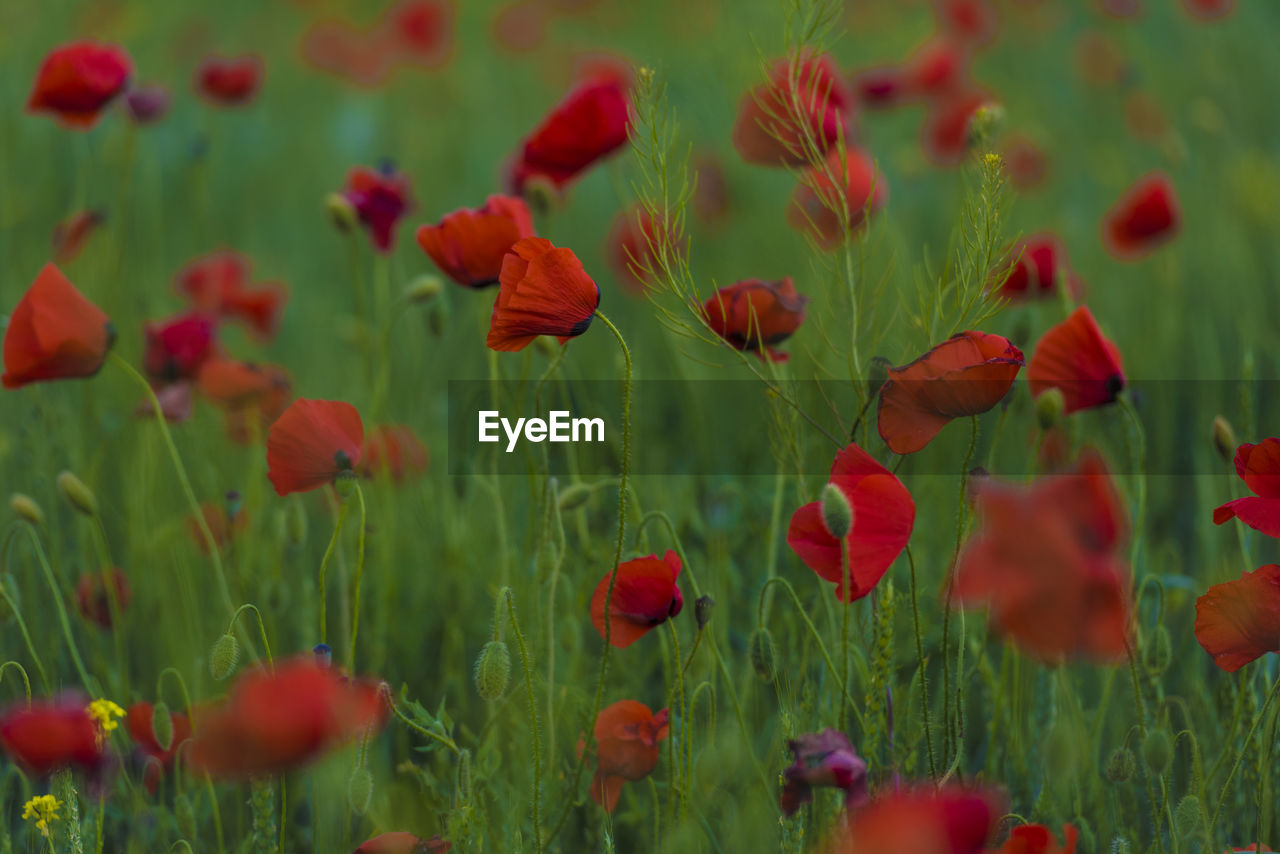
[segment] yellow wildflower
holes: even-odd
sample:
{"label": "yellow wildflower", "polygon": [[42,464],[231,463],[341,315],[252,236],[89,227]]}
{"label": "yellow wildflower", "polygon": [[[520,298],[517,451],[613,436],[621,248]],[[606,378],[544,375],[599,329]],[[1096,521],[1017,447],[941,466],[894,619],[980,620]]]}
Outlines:
{"label": "yellow wildflower", "polygon": [[124,717],[125,711],[118,705],[110,700],[102,699],[96,699],[90,703],[86,711],[98,726],[100,734],[104,736],[118,727],[118,719]]}
{"label": "yellow wildflower", "polygon": [[35,827],[47,838],[50,834],[49,824],[59,818],[57,811],[63,806],[53,795],[39,795],[25,803],[22,815],[23,820],[35,819]]}

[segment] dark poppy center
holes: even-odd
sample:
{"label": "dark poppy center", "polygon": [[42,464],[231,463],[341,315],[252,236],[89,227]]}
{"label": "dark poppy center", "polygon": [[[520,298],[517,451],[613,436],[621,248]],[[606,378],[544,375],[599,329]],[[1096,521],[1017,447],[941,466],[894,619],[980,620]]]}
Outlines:
{"label": "dark poppy center", "polygon": [[337,450],[334,455],[334,461],[339,471],[349,471],[353,469],[353,464],[351,459],[347,453],[342,450]]}

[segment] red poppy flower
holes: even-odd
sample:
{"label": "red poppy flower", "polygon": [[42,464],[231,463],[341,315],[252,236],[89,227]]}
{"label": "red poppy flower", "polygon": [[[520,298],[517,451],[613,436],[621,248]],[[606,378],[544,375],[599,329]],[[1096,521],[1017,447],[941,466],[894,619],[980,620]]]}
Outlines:
{"label": "red poppy flower", "polygon": [[765,166],[800,166],[810,162],[805,139],[823,155],[833,149],[842,135],[848,141],[856,108],[855,97],[845,83],[835,62],[829,55],[804,56],[798,62],[791,58],[777,60],[770,71],[768,81],[743,95],[732,134],[733,145],[745,162]]}
{"label": "red poppy flower", "polygon": [[143,125],[154,123],[162,118],[168,111],[171,99],[168,90],[158,85],[135,87],[126,95],[125,102],[130,117],[136,124]]}
{"label": "red poppy flower", "polygon": [[852,816],[847,827],[826,851],[831,854],[980,854],[1004,811],[1004,804],[994,793],[982,790],[968,790],[953,786],[935,789],[931,784],[919,787],[899,789],[880,796]]}
{"label": "red poppy flower", "polygon": [[219,250],[195,259],[178,272],[174,288],[197,310],[213,313],[222,318],[242,322],[259,340],[270,340],[277,331],[281,314],[288,297],[288,290],[282,283],[268,282],[255,287],[251,285],[251,263],[248,258],[229,250]]}
{"label": "red poppy flower", "polygon": [[360,86],[374,87],[382,84],[395,65],[395,54],[380,43],[385,39],[380,31],[366,32],[355,29],[345,21],[321,20],[312,25],[304,35],[302,45],[303,58],[311,65],[319,70],[334,74]]}
{"label": "red poppy flower", "polygon": [[1014,302],[1051,297],[1056,293],[1060,277],[1065,281],[1068,293],[1074,300],[1083,295],[1083,284],[1070,266],[1065,248],[1059,238],[1052,233],[1044,232],[1026,236],[1015,243],[1007,253],[1008,262],[1000,271],[1004,281],[999,284],[1000,295]]}
{"label": "red poppy flower", "polygon": [[1102,228],[1103,243],[1110,253],[1121,260],[1138,260],[1159,246],[1172,240],[1181,230],[1182,216],[1174,188],[1168,176],[1160,172],[1153,172],[1142,178],[1129,189],[1104,217]]}
{"label": "red poppy flower", "polygon": [[1098,10],[1111,17],[1122,19],[1136,18],[1142,14],[1144,10],[1142,0],[1096,0]]}
{"label": "red poppy flower", "polygon": [[227,359],[210,359],[202,368],[196,382],[202,395],[226,412],[228,434],[238,444],[250,444],[261,440],[271,426],[282,414],[292,399],[292,382],[287,372],[275,365],[259,365]]}
{"label": "red poppy flower", "polygon": [[921,450],[954,418],[982,414],[997,405],[1008,392],[1019,370],[1025,364],[1022,352],[1004,337],[969,330],[954,336],[905,366],[889,368],[887,381],[881,386],[878,407],[878,432],[894,453],[905,454]]}
{"label": "red poppy flower", "polygon": [[171,713],[172,739],[167,749],[161,747],[154,734],[154,704],[146,702],[138,702],[130,706],[127,712],[125,723],[131,737],[146,756],[154,758],[163,766],[170,765],[179,748],[191,735],[191,726],[187,714]]}
{"label": "red poppy flower", "polygon": [[254,54],[235,57],[210,56],[205,58],[196,71],[194,81],[195,90],[209,102],[219,106],[235,106],[245,104],[253,99],[261,87],[265,71],[263,60]]}
{"label": "red poppy flower", "polygon": [[[840,209],[842,205],[847,209],[848,233],[853,233],[862,227],[868,216],[879,211],[887,200],[888,187],[883,174],[878,173],[874,162],[868,153],[856,148],[847,148],[842,164],[839,151],[829,153],[826,170],[810,170],[807,178],[799,183],[793,195],[787,214],[789,224],[797,230],[809,233],[822,249],[829,251],[839,247],[847,235],[841,228]],[[834,176],[844,175],[844,188],[837,188],[827,173]]]}
{"label": "red poppy flower", "polygon": [[857,754],[844,733],[829,728],[820,732],[803,734],[787,743],[794,757],[794,763],[783,771],[785,784],[779,801],[785,816],[794,815],[803,804],[813,800],[812,788],[816,786],[835,787],[845,792],[847,810],[863,806],[868,798],[867,765]]}
{"label": "red poppy flower", "polygon": [[1225,17],[1231,14],[1235,9],[1235,0],[1182,0],[1182,4],[1187,13],[1199,20],[1211,20]]}
{"label": "red poppy flower", "polygon": [[86,210],[78,213],[60,223],[55,227],[52,239],[54,261],[60,264],[67,264],[78,256],[88,238],[105,220],[105,214],[98,210]]}
{"label": "red poppy flower", "polygon": [[382,727],[388,711],[378,683],[346,677],[335,668],[321,666],[311,654],[284,661],[277,661],[274,670],[256,668],[245,672],[238,678],[225,702],[199,715],[186,757],[191,767],[219,778],[244,778],[282,773],[309,763],[327,751]]}
{"label": "red poppy flower", "polygon": [[[215,546],[221,549],[230,544],[235,537],[248,528],[248,516],[238,507],[232,508],[232,512],[228,512],[228,502],[205,502],[200,505],[201,514],[212,535]],[[208,545],[196,517],[188,517],[188,531],[202,553],[208,554]]]}
{"label": "red poppy flower", "polygon": [[996,11],[987,0],[934,0],[934,8],[941,29],[966,44],[980,46],[988,43],[996,36],[998,25]]}
{"label": "red poppy flower", "polygon": [[[661,274],[657,256],[651,250],[651,242],[662,237],[663,225],[641,205],[634,205],[619,212],[615,217],[606,240],[606,253],[611,266],[625,289],[634,294],[643,294],[646,288],[647,268]],[[667,234],[667,239],[674,241],[677,235]]]}
{"label": "red poppy flower", "polygon": [[574,88],[523,142],[507,171],[507,184],[512,195],[523,195],[526,184],[535,177],[548,182],[560,190],[595,162],[609,155],[627,143],[630,124],[630,106],[626,90],[615,80],[590,80]]}
{"label": "red poppy flower", "polygon": [[862,69],[855,72],[852,78],[852,84],[857,94],[858,102],[862,107],[873,110],[886,109],[898,106],[905,102],[910,95],[907,77],[902,68],[890,65]]}
{"label": "red poppy flower", "polygon": [[[173,383],[152,384],[152,389],[161,406],[161,414],[168,423],[183,423],[190,417],[193,408],[192,383],[188,381],[178,381]],[[142,399],[135,409],[135,416],[141,418],[155,418],[154,406],[149,396]]]}
{"label": "red poppy flower", "polygon": [[624,782],[642,780],[654,770],[659,759],[659,743],[667,738],[669,727],[669,714],[666,708],[654,715],[643,703],[632,700],[621,700],[601,710],[594,729],[597,755],[597,766],[591,786],[591,797],[609,812],[614,810]]}
{"label": "red poppy flower", "polygon": [[341,472],[353,470],[360,463],[364,434],[362,422],[356,408],[345,402],[301,398],[293,402],[271,427],[267,439],[268,476],[279,495],[308,491],[332,482]]}
{"label": "red poppy flower", "polygon": [[389,424],[377,427],[366,437],[358,471],[364,477],[374,477],[386,470],[394,483],[399,483],[412,476],[424,473],[428,465],[428,451],[411,428],[405,425]]}
{"label": "red poppy flower", "polygon": [[1048,170],[1045,152],[1035,141],[1026,135],[1016,134],[1009,137],[1002,146],[1002,153],[1011,184],[1018,190],[1027,191],[1033,189],[1043,183]]}
{"label": "red poppy flower", "polygon": [[425,68],[435,68],[444,64],[450,55],[452,43],[453,6],[448,0],[401,0],[385,12],[379,32],[378,44],[391,52],[398,62]]}
{"label": "red poppy flower", "polygon": [[990,95],[978,89],[970,88],[937,98],[930,103],[929,111],[922,130],[922,146],[927,158],[936,166],[947,167],[959,165],[963,160],[969,148],[970,138],[970,123],[979,109],[992,103]]}
{"label": "red poppy flower", "polygon": [[1280,565],[1266,565],[1253,572],[1244,572],[1239,579],[1211,586],[1196,602],[1195,636],[1200,644],[1220,668],[1231,673],[1268,653],[1280,653]]}
{"label": "red poppy flower", "polygon": [[[835,595],[840,601],[849,602],[867,596],[909,541],[915,517],[915,506],[910,494],[901,482],[860,447],[852,443],[837,454],[831,470],[830,482],[836,485],[848,500],[853,512],[853,524],[843,544],[829,532],[823,520],[820,501],[801,506],[792,516],[787,535],[787,543],[800,558],[823,579],[836,584]],[[852,585],[846,590],[842,552],[847,550]]]}
{"label": "red poppy flower", "polygon": [[486,346],[499,351],[520,351],[540,335],[555,335],[563,342],[586,331],[599,304],[599,287],[586,273],[576,255],[568,248],[556,248],[545,238],[527,237],[515,243],[504,259],[500,275],[500,288],[492,313]]}
{"label": "red poppy flower", "polygon": [[80,293],[54,264],[47,264],[13,310],[5,331],[3,345],[4,374],[0,380],[5,388],[15,389],[33,382],[91,377],[99,371],[115,338],[115,331],[106,315]]}
{"label": "red poppy flower", "polygon": [[1213,517],[1215,524],[1221,525],[1233,518],[1237,518],[1251,528],[1272,537],[1280,537],[1280,439],[1269,438],[1258,444],[1243,443],[1236,451],[1234,462],[1237,473],[1255,495],[1235,499],[1215,509]]}
{"label": "red poppy flower", "polygon": [[1049,388],[1058,388],[1064,395],[1066,413],[1113,403],[1125,386],[1126,380],[1119,350],[1111,341],[1104,337],[1088,307],[1081,305],[1065,320],[1046,331],[1039,341],[1027,369],[1027,376],[1033,396],[1038,396]]}
{"label": "red poppy flower", "polygon": [[355,850],[352,854],[444,854],[451,849],[452,844],[438,836],[423,840],[407,832],[388,832],[368,840]]}
{"label": "red poppy flower", "polygon": [[1008,485],[985,477],[974,488],[979,530],[967,541],[957,561],[952,581],[952,603],[961,607],[987,603],[992,631],[1012,640],[1027,654],[1048,662],[1079,656],[1110,662],[1124,657],[1127,651],[1130,616],[1128,570],[1118,551],[1128,531],[1123,506],[1104,464],[1096,454],[1086,453],[1069,474],[1044,476],[1029,486]]}
{"label": "red poppy flower", "polygon": [[123,571],[118,568],[113,568],[97,573],[86,573],[81,575],[76,587],[76,607],[81,616],[105,630],[110,630],[113,625],[113,612],[112,597],[114,596],[117,608],[122,612],[127,608],[131,601],[132,593],[127,577]]}
{"label": "red poppy flower", "polygon": [[361,223],[368,229],[375,248],[380,252],[387,253],[393,248],[396,228],[401,217],[410,210],[413,204],[408,177],[396,171],[389,162],[385,162],[376,170],[365,167],[355,167],[349,172],[342,195],[354,208]]}
{"label": "red poppy flower", "polygon": [[144,323],[144,332],[146,343],[143,360],[144,373],[154,382],[163,383],[195,379],[203,365],[218,353],[217,324],[215,317],[199,311],[194,311],[162,321]]}
{"label": "red poppy flower", "polygon": [[617,648],[626,648],[657,626],[681,612],[683,599],[676,580],[682,568],[680,559],[674,551],[668,550],[660,560],[655,554],[619,564],[615,579],[613,572],[606,573],[595,589],[591,603],[591,619],[601,637],[605,637],[605,605],[611,579],[614,585],[609,611],[609,644]]}
{"label": "red poppy flower", "polygon": [[498,10],[493,19],[492,30],[495,41],[503,48],[513,53],[526,53],[537,49],[544,42],[549,15],[543,3],[534,0],[518,0],[518,2],[508,3]]}
{"label": "red poppy flower", "polygon": [[909,100],[935,100],[954,95],[967,88],[971,88],[969,81],[970,53],[960,41],[946,35],[930,39],[918,47],[902,66],[901,72],[902,98]]}
{"label": "red poppy flower", "polygon": [[714,224],[726,218],[730,212],[730,197],[727,179],[718,156],[708,152],[694,156],[694,168],[696,181],[692,202],[693,210],[703,221]]}
{"label": "red poppy flower", "polygon": [[505,257],[516,242],[535,233],[531,215],[525,202],[518,197],[493,195],[479,209],[460,209],[443,217],[437,225],[422,225],[417,231],[417,242],[445,275],[462,286],[476,288],[497,284]]}
{"label": "red poppy flower", "polygon": [[79,41],[60,46],[49,53],[42,62],[26,106],[28,113],[48,112],[52,114],[66,127],[85,131],[95,125],[102,110],[124,90],[133,72],[132,61],[126,52],[117,46],[88,41]]}
{"label": "red poppy flower", "polygon": [[12,707],[0,716],[0,744],[12,759],[32,774],[43,777],[58,769],[73,766],[86,770],[95,770],[104,758],[103,745],[97,726],[88,713],[84,703],[71,698],[54,701],[37,701]]}
{"label": "red poppy flower", "polygon": [[1074,826],[1067,824],[1063,826],[1064,843],[1059,846],[1049,828],[1043,825],[1033,824],[1019,825],[1012,829],[1008,838],[1002,846],[990,854],[1075,854],[1076,846],[1080,833]]}
{"label": "red poppy flower", "polygon": [[808,297],[797,293],[791,276],[769,282],[757,279],[744,280],[719,290],[702,306],[702,313],[711,329],[735,349],[754,352],[761,358],[776,362],[786,362],[790,357],[774,348],[793,334],[804,321]]}

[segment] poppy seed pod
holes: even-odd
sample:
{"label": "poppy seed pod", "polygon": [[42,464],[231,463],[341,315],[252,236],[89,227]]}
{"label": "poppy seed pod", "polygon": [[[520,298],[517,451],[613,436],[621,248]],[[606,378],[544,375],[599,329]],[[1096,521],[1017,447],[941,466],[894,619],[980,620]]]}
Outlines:
{"label": "poppy seed pod", "polygon": [[71,472],[65,470],[58,475],[56,480],[59,491],[73,508],[87,516],[92,517],[97,515],[98,506],[95,495],[87,485]]}
{"label": "poppy seed pod", "polygon": [[508,685],[510,669],[510,655],[507,645],[501,641],[494,640],[486,643],[476,661],[474,671],[474,681],[477,692],[485,700],[491,702],[498,700],[504,693]]}
{"label": "poppy seed pod", "polygon": [[709,620],[712,611],[715,605],[715,601],[710,597],[706,595],[702,595],[695,600],[695,621],[700,632],[703,629]]}
{"label": "poppy seed pod", "polygon": [[1156,628],[1151,642],[1143,648],[1143,665],[1150,674],[1156,676],[1163,674],[1170,666],[1172,658],[1171,640],[1168,632],[1162,624]]}
{"label": "poppy seed pod", "polygon": [[1112,752],[1105,766],[1105,776],[1110,782],[1121,783],[1130,779],[1136,770],[1136,761],[1132,752],[1126,747],[1121,747]]}
{"label": "poppy seed pod", "polygon": [[822,522],[831,536],[839,540],[844,539],[853,528],[853,510],[846,495],[836,484],[829,482],[824,487],[821,498]]}
{"label": "poppy seed pod", "polygon": [[1163,729],[1150,729],[1144,738],[1141,748],[1142,759],[1155,776],[1161,776],[1167,771],[1172,759],[1172,744],[1168,733]]}
{"label": "poppy seed pod", "polygon": [[1212,428],[1212,440],[1215,448],[1224,461],[1230,463],[1233,458],[1238,445],[1235,433],[1229,421],[1223,415],[1216,415],[1213,421]]}
{"label": "poppy seed pod", "polygon": [[22,493],[14,493],[10,499],[10,506],[16,516],[37,527],[43,527],[45,520],[44,513],[34,499]]}
{"label": "poppy seed pod", "polygon": [[216,681],[221,681],[227,678],[234,670],[238,662],[240,650],[238,642],[232,634],[228,633],[221,636],[212,647],[210,655],[210,671],[212,678]]}
{"label": "poppy seed pod", "polygon": [[1035,411],[1038,424],[1042,430],[1047,431],[1053,428],[1061,418],[1065,411],[1066,404],[1065,397],[1061,389],[1054,387],[1048,389],[1035,400]]}
{"label": "poppy seed pod", "polygon": [[749,656],[753,670],[764,683],[771,683],[776,676],[775,663],[775,649],[772,635],[768,628],[762,626],[752,633],[749,643]]}
{"label": "poppy seed pod", "polygon": [[347,792],[349,805],[353,812],[361,816],[365,815],[370,805],[373,793],[374,781],[371,772],[363,765],[353,770],[348,780]]}
{"label": "poppy seed pod", "polygon": [[173,719],[167,704],[162,700],[158,700],[153,707],[152,722],[152,733],[157,745],[164,751],[168,751],[172,745],[174,736]]}

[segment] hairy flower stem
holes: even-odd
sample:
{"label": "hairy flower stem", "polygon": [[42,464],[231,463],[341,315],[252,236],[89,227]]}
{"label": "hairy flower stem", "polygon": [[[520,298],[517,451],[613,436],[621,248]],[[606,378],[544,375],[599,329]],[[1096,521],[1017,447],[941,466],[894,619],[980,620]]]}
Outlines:
{"label": "hairy flower stem", "polygon": [[426,736],[450,749],[456,756],[460,757],[462,753],[452,738],[426,729],[404,714],[395,702],[388,686],[383,693],[384,697],[391,712],[402,722],[418,733]]}
{"label": "hairy flower stem", "polygon": [[923,649],[919,607],[916,568],[912,552],[908,544],[906,551],[910,573],[913,625],[920,676],[922,720],[929,764],[930,778],[936,781],[938,776],[934,751],[929,714],[929,701],[926,662]]}
{"label": "hairy flower stem", "polygon": [[[273,668],[273,659],[263,620],[259,609],[251,603],[245,603],[235,611],[228,627],[227,634],[234,632],[236,628],[239,615],[246,610],[252,610],[255,615],[269,668]],[[169,668],[173,673],[177,674],[176,670]],[[183,689],[185,695],[185,685]]]}
{"label": "hairy flower stem", "polygon": [[359,623],[361,596],[361,582],[365,564],[366,526],[366,505],[364,495],[359,483],[356,483],[354,489],[359,504],[360,514],[360,525],[358,539],[358,549],[357,566],[353,584],[354,591],[353,596],[351,626],[347,664],[349,672],[355,674],[355,652]]}
{"label": "hairy flower stem", "polygon": [[[948,569],[943,604],[942,639],[943,683],[944,704],[943,713],[944,735],[944,753],[950,756],[954,748],[957,760],[963,745],[953,744],[958,738],[960,708],[956,710],[957,721],[953,727],[951,710],[950,669],[948,654],[950,639],[950,618],[955,568],[962,542],[967,515],[967,498],[968,474],[977,442],[978,426],[977,416],[972,416],[970,442],[961,468],[955,545]],[[963,674],[958,670],[956,674],[957,691],[962,690],[961,683]],[[959,656],[963,656],[963,641],[961,639]],[[954,760],[952,767],[957,767]]]}
{"label": "hairy flower stem", "polygon": [[510,588],[506,586],[499,594],[499,601],[505,600],[512,630],[520,653],[528,703],[529,722],[533,737],[533,767],[532,800],[533,833],[535,852],[542,852],[540,799],[541,781],[541,744],[533,683],[533,670],[529,657],[527,646],[516,615],[514,596]]}
{"label": "hairy flower stem", "polygon": [[[687,814],[690,783],[691,766],[687,711],[685,701],[686,696],[683,675],[682,658],[677,631],[673,620],[667,619],[667,623],[671,634],[673,664],[676,688],[675,694],[682,726],[681,742],[676,746],[685,762],[680,774],[681,782],[677,790],[680,821],[684,820]],[[675,776],[673,768],[673,782]]]}
{"label": "hairy flower stem", "polygon": [[1255,735],[1269,708],[1280,693],[1280,678],[1277,678],[1262,707],[1255,717],[1250,729],[1244,739],[1234,761],[1221,790],[1208,830],[1211,838],[1220,813],[1227,796],[1228,790],[1233,779],[1243,761],[1245,754],[1249,749]]}
{"label": "hairy flower stem", "polygon": [[[841,653],[842,657],[841,683],[847,686],[849,680],[850,664],[850,656],[849,635],[850,613],[852,609],[852,589],[851,566],[848,541],[847,537],[840,540],[842,567],[843,590],[845,598],[842,603]],[[845,731],[847,727],[849,703],[842,703],[839,718],[841,731]]]}
{"label": "hairy flower stem", "polygon": [[318,575],[319,612],[319,633],[320,643],[326,643],[327,607],[327,597],[326,580],[327,568],[335,549],[350,504],[349,500],[343,498],[332,535],[322,559]]}

